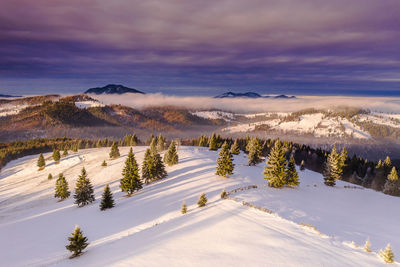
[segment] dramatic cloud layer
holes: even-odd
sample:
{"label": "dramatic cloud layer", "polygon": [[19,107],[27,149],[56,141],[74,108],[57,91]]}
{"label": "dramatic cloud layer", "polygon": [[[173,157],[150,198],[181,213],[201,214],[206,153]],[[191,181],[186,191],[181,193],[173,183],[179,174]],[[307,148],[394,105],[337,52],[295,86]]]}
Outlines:
{"label": "dramatic cloud layer", "polygon": [[171,96],[160,94],[148,94],[144,95],[138,94],[126,94],[122,95],[90,95],[94,98],[105,104],[120,104],[139,109],[157,106],[173,106],[196,110],[200,109],[207,110],[212,110],[214,109],[227,111],[248,113],[267,112],[291,112],[309,108],[326,109],[341,107],[345,106],[350,107],[356,107],[366,109],[373,111],[400,113],[400,98],[374,97],[356,97],[334,96],[304,96],[300,98],[292,99],[276,99],[260,98],[256,99],[240,98],[226,98],[222,99],[218,98],[202,97]]}
{"label": "dramatic cloud layer", "polygon": [[310,0],[271,0],[161,1],[83,0],[79,1],[27,0],[2,0],[0,6],[0,90],[11,92],[14,88],[30,93],[53,88],[74,91],[111,82],[120,83],[150,91],[212,94],[215,90],[250,88],[263,92],[307,93],[312,92],[343,93],[378,90],[390,93],[400,89],[400,2],[396,0],[349,0],[324,1]]}

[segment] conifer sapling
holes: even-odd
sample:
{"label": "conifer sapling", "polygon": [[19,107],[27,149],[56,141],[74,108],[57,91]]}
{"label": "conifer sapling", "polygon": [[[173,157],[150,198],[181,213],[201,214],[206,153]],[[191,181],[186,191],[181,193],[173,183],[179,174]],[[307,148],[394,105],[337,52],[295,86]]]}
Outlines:
{"label": "conifer sapling", "polygon": [[51,180],[53,177],[51,173],[49,173],[48,176],[48,180]]}
{"label": "conifer sapling", "polygon": [[39,170],[43,170],[45,166],[45,160],[43,154],[40,154],[39,158],[38,159],[37,165],[39,168]]}
{"label": "conifer sapling", "polygon": [[111,150],[109,154],[109,155],[111,159],[115,159],[119,157],[120,157],[120,153],[118,148],[118,144],[115,142],[114,141],[111,147]]}
{"label": "conifer sapling", "polygon": [[220,176],[226,177],[229,175],[233,174],[234,167],[232,154],[230,153],[229,146],[227,142],[224,142],[219,154],[219,158],[217,160],[216,174]]}
{"label": "conifer sapling", "polygon": [[60,154],[59,150],[55,149],[53,152],[53,155],[52,156],[54,160],[56,163],[57,165],[59,162],[61,157]]}
{"label": "conifer sapling", "polygon": [[394,261],[394,254],[393,252],[390,244],[388,244],[385,249],[384,251],[380,250],[379,254],[382,259],[387,263],[393,263]]}
{"label": "conifer sapling", "polygon": [[78,179],[76,185],[74,197],[75,199],[75,204],[77,204],[79,208],[80,207],[84,206],[94,201],[95,200],[93,187],[87,175],[85,168],[82,168],[81,174]]}
{"label": "conifer sapling", "polygon": [[61,201],[69,197],[70,195],[68,184],[63,174],[61,173],[60,173],[58,178],[56,181],[55,193],[54,197],[57,198],[59,198]]}
{"label": "conifer sapling", "polygon": [[83,236],[83,234],[79,226],[76,226],[74,230],[74,231],[70,237],[68,237],[69,243],[65,248],[73,253],[71,257],[72,258],[79,256],[86,247],[88,246],[87,237]]}
{"label": "conifer sapling", "polygon": [[114,201],[113,196],[108,184],[107,184],[104,189],[104,191],[102,195],[102,199],[100,205],[100,210],[103,210],[113,208],[115,204],[114,205]]}
{"label": "conifer sapling", "polygon": [[364,250],[367,252],[371,252],[371,247],[370,249],[371,244],[369,239],[367,239],[364,245]]}
{"label": "conifer sapling", "polygon": [[220,195],[221,199],[225,199],[227,197],[227,193],[225,189],[224,188]]}
{"label": "conifer sapling", "polygon": [[201,194],[199,198],[197,203],[198,205],[198,207],[204,207],[206,205],[207,201],[208,201],[206,196],[204,192],[203,194]]}
{"label": "conifer sapling", "polygon": [[107,166],[107,162],[104,160],[101,165],[102,166],[104,167]]}
{"label": "conifer sapling", "polygon": [[184,201],[182,205],[181,212],[182,214],[186,214],[187,212],[187,206],[185,202]]}

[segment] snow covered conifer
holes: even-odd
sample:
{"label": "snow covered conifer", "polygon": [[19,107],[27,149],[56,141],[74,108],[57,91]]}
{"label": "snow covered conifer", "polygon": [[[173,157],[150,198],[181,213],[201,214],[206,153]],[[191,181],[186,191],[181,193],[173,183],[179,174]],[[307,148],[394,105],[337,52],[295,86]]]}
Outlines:
{"label": "snow covered conifer", "polygon": [[367,252],[371,252],[371,247],[370,249],[371,245],[370,241],[371,240],[367,239],[364,245],[364,250]]}
{"label": "snow covered conifer", "polygon": [[60,198],[61,201],[69,197],[70,195],[68,184],[63,174],[61,173],[60,173],[58,178],[56,181],[55,193],[54,197],[56,198]]}
{"label": "snow covered conifer", "polygon": [[382,259],[387,263],[393,263],[394,261],[394,254],[393,252],[390,244],[388,244],[385,249],[384,251],[380,250],[379,254]]}
{"label": "snow covered conifer", "polygon": [[120,157],[120,153],[119,151],[118,144],[115,142],[114,141],[111,147],[111,150],[109,154],[109,155],[111,159],[115,159],[119,157]]}
{"label": "snow covered conifer", "polygon": [[149,147],[150,145],[150,150],[152,154],[153,154],[157,153],[157,149],[156,138],[152,138]]}
{"label": "snow covered conifer", "polygon": [[165,153],[164,157],[164,161],[167,165],[171,166],[177,164],[178,162],[178,154],[176,148],[175,142],[173,141],[172,141],[169,147],[167,152]]}
{"label": "snow covered conifer", "polygon": [[213,133],[210,139],[209,144],[209,150],[216,151],[218,148],[218,142],[217,137],[215,133]]}
{"label": "snow covered conifer", "polygon": [[73,253],[71,257],[72,258],[80,255],[84,249],[88,246],[87,237],[83,236],[83,234],[79,226],[76,226],[73,233],[72,232],[72,236],[68,238],[69,242],[69,245],[65,246],[67,247],[65,248]]}
{"label": "snow covered conifer", "polygon": [[224,142],[219,154],[219,158],[217,160],[216,174],[220,176],[226,177],[229,175],[233,174],[234,167],[232,155],[230,152],[228,143]]}
{"label": "snow covered conifer", "polygon": [[56,164],[59,163],[61,157],[60,154],[59,150],[55,149],[53,152],[53,155],[52,156],[54,160],[56,163]]}
{"label": "snow covered conifer", "polygon": [[398,176],[398,174],[395,167],[393,167],[389,175],[388,176],[384,186],[383,193],[391,195],[398,196],[400,195],[400,184]]}
{"label": "snow covered conifer", "polygon": [[277,140],[269,155],[267,163],[264,172],[265,179],[269,180],[268,181],[268,186],[278,188],[285,185],[286,175],[286,170],[287,162],[281,141]]}
{"label": "snow covered conifer", "polygon": [[246,148],[248,152],[248,162],[250,166],[255,165],[261,162],[261,156],[262,150],[261,145],[258,138],[252,138],[249,142]]}
{"label": "snow covered conifer", "polygon": [[126,194],[130,195],[134,192],[140,190],[142,187],[142,182],[140,178],[139,171],[139,167],[134,156],[132,148],[130,148],[130,153],[129,151],[128,157],[125,162],[125,166],[122,172],[123,177],[120,181],[120,187],[122,191],[128,193]]}
{"label": "snow covered conifer", "polygon": [[240,152],[240,150],[237,140],[235,140],[230,149],[231,154],[236,155],[238,155]]}
{"label": "snow covered conifer", "polygon": [[107,162],[104,160],[101,165],[102,166],[104,167],[107,166]]}
{"label": "snow covered conifer", "polygon": [[287,165],[287,167],[286,184],[290,186],[298,186],[299,184],[298,174],[296,168],[295,161],[293,156],[292,155]]}
{"label": "snow covered conifer", "polygon": [[300,166],[300,170],[303,171],[305,170],[305,164],[304,160],[302,160]]}
{"label": "snow covered conifer", "polygon": [[41,153],[38,159],[37,165],[39,168],[39,170],[43,170],[45,166],[45,160],[43,154]]}
{"label": "snow covered conifer", "polygon": [[221,199],[225,199],[227,197],[227,193],[225,189],[224,188],[220,195]]}
{"label": "snow covered conifer", "polygon": [[104,191],[102,195],[102,199],[100,205],[100,210],[104,210],[106,209],[113,208],[115,204],[114,205],[114,201],[113,196],[108,184],[107,184],[104,189]]}
{"label": "snow covered conifer", "polygon": [[187,206],[185,202],[184,201],[182,205],[181,212],[182,214],[186,214],[187,212]]}
{"label": "snow covered conifer", "polygon": [[82,167],[81,174],[78,179],[76,185],[74,197],[75,198],[75,202],[78,206],[79,207],[84,206],[94,201],[95,200],[93,187],[87,175],[86,169]]}
{"label": "snow covered conifer", "polygon": [[208,201],[206,196],[204,192],[203,194],[201,194],[199,198],[197,203],[199,207],[204,207],[206,205],[207,201]]}
{"label": "snow covered conifer", "polygon": [[150,149],[147,149],[145,153],[144,159],[142,165],[142,179],[146,184],[150,183],[153,179],[153,165],[154,165],[152,156],[151,151]]}

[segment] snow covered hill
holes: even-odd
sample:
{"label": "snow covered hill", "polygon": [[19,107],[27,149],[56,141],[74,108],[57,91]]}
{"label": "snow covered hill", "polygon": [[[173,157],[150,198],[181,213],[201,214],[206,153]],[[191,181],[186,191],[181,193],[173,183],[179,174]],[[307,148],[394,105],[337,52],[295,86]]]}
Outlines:
{"label": "snow covered hill", "polygon": [[[231,178],[222,178],[215,175],[217,153],[198,147],[179,147],[180,164],[166,168],[169,174],[166,179],[145,186],[142,190],[130,197],[126,197],[119,189],[119,179],[129,148],[120,148],[121,158],[114,160],[108,160],[109,148],[89,149],[70,154],[57,165],[50,159],[51,154],[45,154],[47,165],[43,171],[38,171],[36,166],[37,156],[29,156],[13,161],[0,172],[0,239],[1,265],[6,266],[325,266],[376,266],[385,265],[375,252],[390,242],[396,256],[400,255],[399,226],[400,212],[399,199],[366,189],[355,188],[351,183],[339,182],[335,188],[329,188],[323,185],[321,175],[310,171],[299,172],[301,184],[297,189],[274,189],[267,187],[262,174],[264,163],[251,167],[246,165],[248,159],[242,154],[234,157],[235,173]],[[56,174],[63,172],[72,192],[83,165],[95,188],[96,202],[81,208],[73,204],[73,197],[59,203],[53,197]],[[67,240],[75,225],[79,225],[90,243],[83,255],[74,259],[69,259],[69,254],[65,247]],[[108,211],[99,211],[100,197],[104,187],[108,182],[112,190],[117,205]],[[225,187],[227,191],[255,184],[258,188],[241,191],[230,196],[239,200],[220,199],[219,194]],[[205,208],[198,208],[196,204],[198,197],[203,191],[210,200]],[[277,213],[271,214],[243,205],[242,200],[270,209]],[[142,163],[145,147],[133,147],[137,160]],[[368,253],[360,247],[369,236],[374,252]],[[188,214],[182,215],[180,210],[183,200],[188,204]],[[108,166],[100,167],[103,160],[107,160]],[[51,180],[47,179],[49,172],[55,177]]]}

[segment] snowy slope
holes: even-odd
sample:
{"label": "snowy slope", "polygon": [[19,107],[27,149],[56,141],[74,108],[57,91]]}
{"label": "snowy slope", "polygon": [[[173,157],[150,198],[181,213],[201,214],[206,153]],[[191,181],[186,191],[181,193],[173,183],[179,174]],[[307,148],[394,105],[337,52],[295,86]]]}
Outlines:
{"label": "snowy slope", "polygon": [[[369,235],[374,251],[391,242],[396,255],[400,255],[399,229],[397,225],[400,216],[399,199],[368,190],[342,188],[347,183],[339,183],[335,189],[322,186],[320,175],[309,171],[300,172],[301,186],[296,189],[273,189],[266,187],[262,177],[263,163],[253,167],[246,166],[247,158],[243,155],[235,156],[236,171],[232,178],[222,178],[215,175],[217,153],[201,148],[183,147],[179,149],[180,164],[167,168],[168,178],[144,187],[139,193],[127,198],[119,191],[119,178],[129,148],[120,148],[122,157],[116,160],[108,160],[109,148],[89,149],[70,154],[57,166],[49,159],[50,155],[46,153],[47,165],[44,171],[38,171],[36,165],[37,156],[29,156],[12,162],[5,167],[0,174],[0,247],[2,263],[6,266],[229,266],[375,266],[384,265],[375,253],[366,253],[361,249],[346,245],[346,241],[363,242]],[[96,201],[88,206],[80,208],[73,204],[73,198],[58,203],[53,197],[55,180],[46,180],[49,172],[56,176],[58,172],[63,172],[72,189],[83,165],[86,169],[95,189]],[[90,244],[83,255],[71,260],[65,247],[67,239],[76,224],[80,225]],[[252,209],[232,200],[222,200],[218,197],[222,189],[230,190],[256,183],[260,188],[237,193],[232,196],[272,209],[283,217]],[[116,203],[116,208],[101,212],[98,207],[103,188],[106,183],[110,184]],[[196,208],[197,197],[203,192],[207,194],[210,203],[204,208]],[[319,234],[298,224],[300,222],[313,224],[322,232],[334,238]],[[142,161],[145,147],[133,147],[137,160]],[[183,200],[188,204],[188,214],[180,215],[180,209]],[[99,167],[104,158],[108,163],[108,167]]]}

